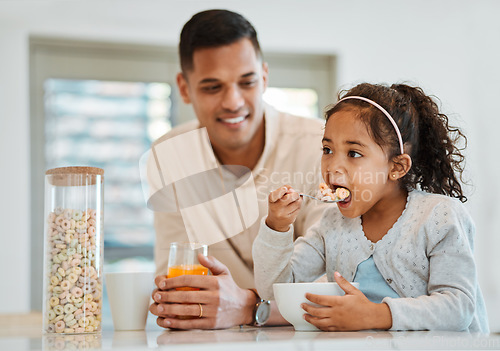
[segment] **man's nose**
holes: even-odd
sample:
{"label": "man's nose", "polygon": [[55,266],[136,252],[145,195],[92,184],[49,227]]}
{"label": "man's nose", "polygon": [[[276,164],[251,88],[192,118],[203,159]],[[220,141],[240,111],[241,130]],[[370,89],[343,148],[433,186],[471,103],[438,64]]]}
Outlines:
{"label": "man's nose", "polygon": [[223,95],[222,107],[225,109],[232,111],[236,111],[244,105],[244,99],[241,90],[236,86],[230,86],[225,92],[224,97]]}

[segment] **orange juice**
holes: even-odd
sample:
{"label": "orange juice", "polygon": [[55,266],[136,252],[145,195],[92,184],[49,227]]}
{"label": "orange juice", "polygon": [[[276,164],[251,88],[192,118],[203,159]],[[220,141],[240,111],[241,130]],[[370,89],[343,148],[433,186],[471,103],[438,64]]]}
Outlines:
{"label": "orange juice", "polygon": [[[172,266],[168,268],[167,278],[171,278],[176,277],[183,275],[208,275],[208,269],[200,264],[195,264],[193,265],[182,265]],[[196,288],[183,287],[185,288],[177,288],[177,290],[189,291],[190,290],[200,290]]]}

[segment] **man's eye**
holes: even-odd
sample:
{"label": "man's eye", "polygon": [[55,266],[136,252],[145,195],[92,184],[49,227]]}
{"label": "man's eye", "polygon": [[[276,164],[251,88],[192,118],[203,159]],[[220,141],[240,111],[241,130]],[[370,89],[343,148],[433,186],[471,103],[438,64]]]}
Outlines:
{"label": "man's eye", "polygon": [[255,86],[257,82],[257,80],[253,80],[249,81],[244,81],[239,84],[243,87],[247,87],[246,88]]}
{"label": "man's eye", "polygon": [[215,92],[219,90],[220,88],[220,86],[218,85],[207,85],[209,86],[204,86],[200,89],[203,91],[209,93]]}
{"label": "man's eye", "polygon": [[349,151],[348,154],[349,157],[356,158],[361,157],[363,156],[359,153],[355,151]]}
{"label": "man's eye", "polygon": [[324,147],[322,148],[323,154],[327,155],[325,154],[331,154],[332,152],[332,150],[328,147]]}

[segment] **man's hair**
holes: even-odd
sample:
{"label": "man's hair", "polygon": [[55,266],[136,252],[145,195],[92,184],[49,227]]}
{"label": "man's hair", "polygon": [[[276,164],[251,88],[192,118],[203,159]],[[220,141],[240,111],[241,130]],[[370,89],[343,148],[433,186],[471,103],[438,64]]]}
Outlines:
{"label": "man's hair", "polygon": [[214,9],[200,12],[194,15],[184,26],[181,32],[179,46],[179,54],[182,72],[185,73],[193,69],[193,55],[196,49],[205,48],[217,47],[231,44],[245,38],[250,40],[255,50],[257,57],[262,57],[262,55],[257,37],[257,33],[251,23],[239,14],[231,11]]}

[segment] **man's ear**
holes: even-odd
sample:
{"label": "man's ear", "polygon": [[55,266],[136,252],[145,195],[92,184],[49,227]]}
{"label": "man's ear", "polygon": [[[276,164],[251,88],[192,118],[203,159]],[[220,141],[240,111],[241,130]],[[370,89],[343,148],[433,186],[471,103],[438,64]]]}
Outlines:
{"label": "man's ear", "polygon": [[177,74],[176,79],[179,92],[184,102],[184,103],[188,104],[192,102],[191,101],[189,95],[189,86],[184,74],[181,72]]}
{"label": "man's ear", "polygon": [[407,154],[403,154],[397,156],[393,158],[393,165],[389,175],[390,180],[397,180],[403,177],[408,173],[411,168],[412,164],[412,160],[410,156]]}
{"label": "man's ear", "polygon": [[263,90],[265,91],[268,85],[268,80],[269,70],[267,62],[263,62],[262,64],[262,68],[263,86]]}

